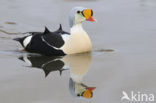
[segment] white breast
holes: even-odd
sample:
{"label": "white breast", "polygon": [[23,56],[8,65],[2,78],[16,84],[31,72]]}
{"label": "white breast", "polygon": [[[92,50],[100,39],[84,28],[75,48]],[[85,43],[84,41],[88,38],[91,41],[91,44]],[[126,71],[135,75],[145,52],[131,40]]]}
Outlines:
{"label": "white breast", "polygon": [[91,51],[92,47],[90,39],[88,35],[83,29],[81,25],[82,24],[78,24],[74,26],[71,28],[71,34],[68,40],[66,41],[65,42],[65,43],[61,49],[67,54],[73,54],[87,52]]}

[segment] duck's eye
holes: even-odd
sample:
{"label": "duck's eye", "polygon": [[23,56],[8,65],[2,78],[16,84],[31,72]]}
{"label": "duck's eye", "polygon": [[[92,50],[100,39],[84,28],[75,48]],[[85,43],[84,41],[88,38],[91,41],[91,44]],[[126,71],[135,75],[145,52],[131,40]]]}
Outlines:
{"label": "duck's eye", "polygon": [[80,95],[81,94],[77,94],[78,98]]}
{"label": "duck's eye", "polygon": [[91,9],[91,16],[93,16],[93,11]]}
{"label": "duck's eye", "polygon": [[81,11],[77,11],[78,15],[80,12]]}

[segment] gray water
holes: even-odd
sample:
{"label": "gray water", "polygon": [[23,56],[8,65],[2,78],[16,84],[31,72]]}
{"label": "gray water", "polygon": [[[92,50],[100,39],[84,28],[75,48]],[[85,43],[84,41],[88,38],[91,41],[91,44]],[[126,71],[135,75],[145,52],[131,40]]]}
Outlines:
{"label": "gray water", "polygon": [[[129,95],[131,91],[156,95],[156,46],[155,48],[156,40],[156,0],[0,0],[0,103],[121,103],[122,91],[126,91]],[[93,52],[90,54],[75,55],[55,58],[38,56],[38,55],[19,52],[22,48],[19,43],[12,40],[12,38],[25,36],[20,32],[35,31],[43,31],[45,25],[52,31],[58,29],[60,23],[62,24],[64,30],[69,31],[68,20],[68,15],[71,8],[76,6],[82,6],[92,8],[94,12],[94,17],[99,21],[96,23],[85,22],[83,26],[91,38],[93,46]],[[82,83],[88,87],[97,87],[93,92],[93,96],[89,99],[82,97],[77,97],[73,95],[72,90],[69,85],[70,79],[79,78]],[[62,63],[67,66],[57,68]]]}

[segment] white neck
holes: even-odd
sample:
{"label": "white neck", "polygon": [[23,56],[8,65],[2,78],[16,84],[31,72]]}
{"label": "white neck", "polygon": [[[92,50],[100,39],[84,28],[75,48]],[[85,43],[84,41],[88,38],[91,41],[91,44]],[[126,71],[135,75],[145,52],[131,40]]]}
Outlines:
{"label": "white neck", "polygon": [[73,25],[74,26],[70,29],[71,31],[71,35],[72,33],[73,32],[78,32],[82,30],[84,31],[83,26],[82,28],[82,23],[80,23]]}

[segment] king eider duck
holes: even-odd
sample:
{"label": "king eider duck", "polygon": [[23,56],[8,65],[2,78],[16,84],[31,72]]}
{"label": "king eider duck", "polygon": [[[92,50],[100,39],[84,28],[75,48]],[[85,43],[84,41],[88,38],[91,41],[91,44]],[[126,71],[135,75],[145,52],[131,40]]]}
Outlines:
{"label": "king eider duck", "polygon": [[93,21],[91,22],[97,21],[92,17],[93,15],[93,11],[90,9],[82,7],[76,7],[72,9],[69,16],[70,32],[70,33],[67,32],[62,30],[62,26],[60,24],[60,28],[56,31],[53,32],[49,31],[45,26],[45,31],[43,32],[28,32],[28,36],[27,36],[20,38],[16,38],[13,40],[19,41],[25,50],[32,53],[37,53],[45,55],[55,55],[60,56],[68,54],[74,54],[78,53],[89,52],[92,50],[92,46],[91,41],[88,35],[85,31],[82,26],[82,22],[87,21]]}

